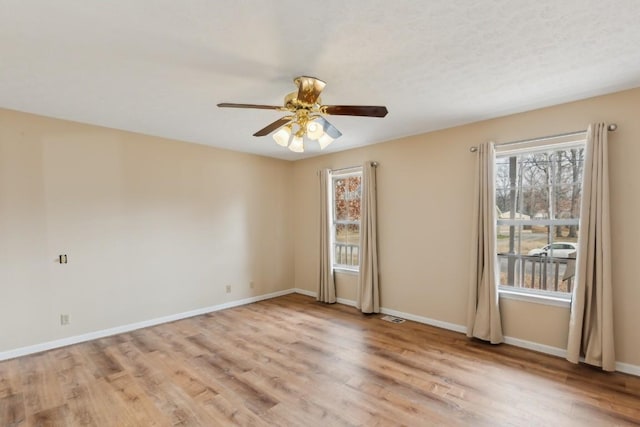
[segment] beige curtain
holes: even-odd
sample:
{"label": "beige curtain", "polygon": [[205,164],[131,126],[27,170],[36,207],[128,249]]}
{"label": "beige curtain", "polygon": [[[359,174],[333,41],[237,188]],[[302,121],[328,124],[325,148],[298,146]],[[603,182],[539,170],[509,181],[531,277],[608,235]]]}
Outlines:
{"label": "beige curtain", "polygon": [[363,166],[361,197],[360,255],[359,260],[359,274],[356,306],[364,313],[380,313],[380,307],[377,242],[377,220],[376,173],[375,163],[366,162]]}
{"label": "beige curtain", "polygon": [[597,123],[589,126],[587,133],[587,139],[584,170],[579,233],[579,244],[575,282],[572,301],[567,352],[567,360],[577,364],[581,355],[586,363],[598,366],[607,371],[615,371],[615,356],[614,352],[610,230],[607,140],[607,124]]}
{"label": "beige curtain", "polygon": [[331,256],[331,251],[330,232],[331,228],[329,206],[329,192],[330,170],[324,169],[319,172],[320,198],[320,261],[317,300],[326,303],[336,303],[336,291],[332,265]]}
{"label": "beige curtain", "polygon": [[495,153],[493,143],[486,143],[479,146],[477,152],[477,178],[474,201],[474,211],[475,219],[472,230],[472,248],[471,271],[467,319],[467,336],[489,341],[494,344],[501,343],[503,339],[501,320],[499,309],[498,280],[498,268],[496,252],[495,227],[495,217],[496,209],[494,185],[495,185],[494,169]]}

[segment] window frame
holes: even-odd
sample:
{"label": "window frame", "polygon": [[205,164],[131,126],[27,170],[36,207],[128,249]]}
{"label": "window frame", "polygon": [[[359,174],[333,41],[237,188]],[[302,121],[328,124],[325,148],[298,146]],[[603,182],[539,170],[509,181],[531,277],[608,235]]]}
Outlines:
{"label": "window frame", "polygon": [[[586,149],[586,131],[576,134],[536,139],[520,142],[495,145],[494,169],[497,169],[499,160],[524,154],[531,154],[580,148]],[[572,299],[572,293],[528,288],[512,285],[503,285],[498,282],[498,291],[500,298],[512,299],[550,305],[569,307]],[[496,250],[494,254],[497,265],[499,265],[497,240],[500,226],[518,227],[529,226],[554,226],[579,225],[581,212],[579,205],[577,218],[563,219],[550,218],[528,219],[519,218],[507,219],[500,219],[496,214],[494,237],[496,244]],[[494,177],[494,196],[497,192],[497,173]],[[555,240],[544,245],[545,247],[560,243]],[[578,255],[578,242],[576,242],[576,260]],[[522,184],[516,189],[522,193]],[[583,178],[579,184],[582,192]],[[499,266],[498,272],[502,271]]]}
{"label": "window frame", "polygon": [[[333,171],[331,170],[329,182],[330,188],[328,194],[329,198],[330,220],[330,236],[331,258],[331,263],[333,271],[338,271],[352,273],[359,273],[359,265],[337,264],[335,258],[336,248],[336,237],[337,225],[344,225],[357,224],[360,231],[361,221],[347,220],[336,220],[335,193],[335,180],[348,177],[359,176],[361,179],[360,190],[362,186],[363,167],[352,167]],[[358,262],[360,259],[360,243],[359,239],[357,244],[358,252]],[[362,195],[360,191],[360,200]]]}

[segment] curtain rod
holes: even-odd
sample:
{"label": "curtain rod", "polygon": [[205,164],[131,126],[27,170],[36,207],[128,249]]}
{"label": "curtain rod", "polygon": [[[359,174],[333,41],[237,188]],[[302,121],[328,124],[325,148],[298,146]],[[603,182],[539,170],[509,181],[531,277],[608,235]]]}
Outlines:
{"label": "curtain rod", "polygon": [[[331,172],[338,172],[342,171],[357,168],[361,166],[351,166],[349,167],[342,168],[336,169],[331,169]],[[372,166],[376,167],[378,166],[378,162],[377,161],[373,161],[371,162],[370,162]]]}
{"label": "curtain rod", "polygon": [[[583,133],[587,132],[588,129],[584,129],[586,130],[576,131],[541,137],[514,141],[507,142],[495,145],[500,146],[522,143],[562,137],[577,135]],[[613,131],[617,130],[617,124],[613,123],[608,125],[607,130],[609,131]],[[477,152],[478,148],[479,147],[473,146],[468,150],[471,152]]]}
{"label": "curtain rod", "polygon": [[[330,169],[331,172],[338,172],[353,169],[361,167],[359,166],[351,166],[349,167],[342,168],[336,169]],[[379,163],[376,161],[371,161],[370,163],[373,167],[377,167]],[[319,170],[315,172],[317,173],[315,174],[320,174],[320,170]]]}

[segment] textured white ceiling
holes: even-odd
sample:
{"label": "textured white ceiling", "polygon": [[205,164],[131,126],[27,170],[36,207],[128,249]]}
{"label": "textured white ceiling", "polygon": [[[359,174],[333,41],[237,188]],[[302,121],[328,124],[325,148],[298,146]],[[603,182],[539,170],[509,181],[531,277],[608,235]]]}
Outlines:
{"label": "textured white ceiling", "polygon": [[336,151],[535,108],[640,86],[640,0],[420,0],[337,0],[310,2],[283,0],[221,1],[203,0],[0,0],[0,107],[285,159],[296,159],[321,154],[316,144],[309,144],[303,156],[276,145],[270,137],[257,138],[250,135],[283,115],[277,111],[217,109],[219,101],[281,105],[284,94],[296,90],[291,80],[298,75],[312,75],[328,82],[321,98],[328,104],[387,105],[390,114],[385,119],[330,116],[329,120],[344,134],[324,152]]}

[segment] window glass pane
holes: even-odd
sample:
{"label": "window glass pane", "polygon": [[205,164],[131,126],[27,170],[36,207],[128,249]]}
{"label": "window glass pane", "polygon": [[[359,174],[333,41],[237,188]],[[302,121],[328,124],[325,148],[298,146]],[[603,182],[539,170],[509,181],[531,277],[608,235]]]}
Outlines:
{"label": "window glass pane", "polygon": [[523,241],[522,250],[522,255],[538,255],[545,250],[545,248],[553,238],[552,231],[555,227],[543,225],[533,225],[528,228],[528,233]]}
{"label": "window glass pane", "polygon": [[582,176],[584,163],[584,148],[575,148],[573,149],[559,150],[554,152],[554,165],[557,184],[579,184]]}
{"label": "window glass pane", "polygon": [[334,245],[334,263],[337,264],[351,266],[357,266],[359,261],[359,224],[336,224],[336,235]]}
{"label": "window glass pane", "polygon": [[555,218],[561,219],[578,218],[580,205],[583,155],[583,150],[575,149],[569,150],[559,150],[554,153],[553,173],[554,183],[552,188],[553,206],[555,213]]}
{"label": "window glass pane", "polygon": [[498,212],[507,212],[511,210],[511,191],[512,187],[510,183],[509,166],[509,158],[504,157],[496,159],[496,201]]}
{"label": "window glass pane", "polygon": [[523,202],[523,210],[533,219],[543,219],[550,218],[549,191],[549,186],[551,182],[551,176],[549,166],[549,153],[536,153],[534,154],[524,154],[519,158],[520,171],[518,179],[518,183],[521,190],[521,195]]}
{"label": "window glass pane", "polygon": [[[573,272],[577,247],[578,224],[566,224],[567,220],[578,220],[580,215],[581,185],[584,156],[584,148],[571,149],[516,153],[496,158],[496,196],[497,218],[504,220],[524,220],[530,224],[497,225],[496,230],[497,254],[499,265],[499,283],[503,286],[549,292],[572,292]],[[553,221],[550,224],[531,224],[531,220]]]}
{"label": "window glass pane", "polygon": [[360,208],[361,186],[361,177],[359,176],[348,177],[347,185],[348,215],[348,219],[352,221],[360,221]]}
{"label": "window glass pane", "polygon": [[579,184],[575,185],[570,184],[568,185],[558,185],[553,187],[555,206],[556,219],[575,219],[579,218],[580,205],[581,201],[581,193]]}
{"label": "window glass pane", "polygon": [[336,237],[335,239],[336,243],[350,244],[352,245],[356,244],[357,245],[360,241],[360,224],[336,224]]}
{"label": "window glass pane", "polygon": [[[520,238],[520,228],[522,227],[516,226],[512,227],[504,225],[497,225],[497,250],[498,254],[508,254],[510,251],[510,245],[513,244],[514,249],[515,249]],[[511,244],[510,233],[513,229],[513,242]]]}
{"label": "window glass pane", "polygon": [[334,216],[335,220],[347,220],[348,218],[347,190],[347,178],[340,178],[338,179],[334,179]]}
{"label": "window glass pane", "polygon": [[550,155],[546,153],[538,153],[499,158],[496,162],[496,203],[498,210],[499,219],[547,219],[551,217],[551,211],[549,189],[553,182],[551,172],[548,168]]}
{"label": "window glass pane", "polygon": [[497,254],[504,254],[533,255],[540,252],[547,245],[549,237],[548,226],[537,226],[523,225],[517,226],[497,225]]}
{"label": "window glass pane", "polygon": [[574,278],[575,259],[571,258],[559,258],[547,256],[524,256],[503,254],[498,256],[500,271],[500,285],[514,288],[556,292],[571,292]]}
{"label": "window glass pane", "polygon": [[551,217],[551,213],[549,204],[548,187],[522,187],[522,213],[528,217],[527,219],[548,219]]}
{"label": "window glass pane", "polygon": [[361,217],[360,207],[362,175],[356,173],[350,172],[347,174],[333,176],[333,216],[334,232],[333,241],[334,265],[344,267],[352,267],[357,269],[359,261],[359,248],[360,226],[359,224]]}
{"label": "window glass pane", "polygon": [[350,224],[347,226],[348,234],[348,243],[351,244],[359,245],[359,237],[360,225],[358,224]]}
{"label": "window glass pane", "polygon": [[335,243],[345,244],[348,243],[348,234],[347,225],[345,224],[336,224],[335,229]]}

